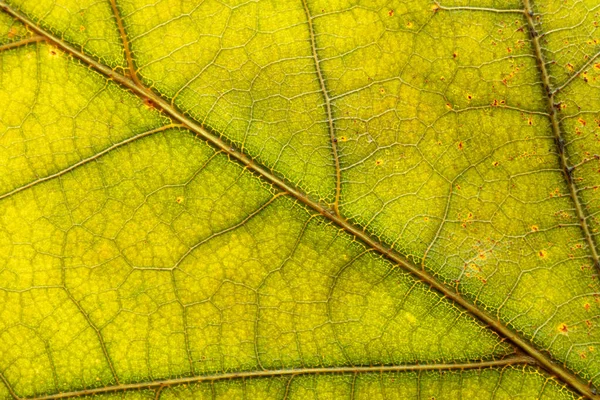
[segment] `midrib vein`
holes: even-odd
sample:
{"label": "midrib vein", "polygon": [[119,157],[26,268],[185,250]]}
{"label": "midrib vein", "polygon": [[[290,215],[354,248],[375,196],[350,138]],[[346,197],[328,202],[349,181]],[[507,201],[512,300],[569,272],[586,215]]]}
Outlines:
{"label": "midrib vein", "polygon": [[245,379],[326,374],[349,374],[382,373],[426,371],[461,370],[473,370],[486,368],[503,367],[514,365],[535,365],[535,360],[526,356],[512,356],[500,360],[458,363],[401,365],[391,366],[323,367],[311,368],[287,369],[223,373],[211,375],[203,375],[127,384],[123,384],[98,388],[61,393],[26,399],[45,400],[52,400],[136,390],[159,390],[165,387],[188,384],[236,379]]}
{"label": "midrib vein", "polygon": [[327,89],[321,68],[320,62],[318,56],[317,49],[316,38],[312,21],[312,17],[306,0],[302,0],[303,5],[307,20],[311,46],[312,55],[322,94],[324,99],[327,116],[329,134],[334,161],[336,184],[335,193],[335,197],[333,205],[333,210],[337,216],[340,216],[339,206],[341,191],[341,170],[338,152],[337,140],[335,136],[335,129],[330,98]]}
{"label": "midrib vein", "polygon": [[597,398],[588,385],[562,365],[553,362],[547,354],[533,346],[530,342],[503,324],[494,316],[470,302],[453,289],[447,286],[425,270],[417,266],[404,257],[378,241],[361,228],[352,224],[329,207],[313,200],[304,193],[243,153],[237,151],[222,139],[186,116],[161,97],[129,78],[118,73],[87,55],[51,33],[39,27],[29,18],[0,0],[0,9],[28,26],[31,30],[44,37],[50,42],[114,81],[120,84],[142,98],[152,101],[157,107],[200,137],[276,187],[288,193],[300,202],[318,212],[348,233],[357,238],[406,271],[464,309],[470,314],[508,341],[536,360],[537,365],[589,398]]}
{"label": "midrib vein", "polygon": [[558,90],[552,89],[550,81],[550,76],[546,67],[546,63],[539,40],[540,34],[536,29],[535,23],[533,19],[534,14],[531,4],[531,0],[523,0],[524,12],[538,67],[547,104],[549,118],[559,159],[559,163],[575,209],[583,235],[587,243],[597,272],[600,272],[600,267],[599,256],[587,222],[588,215],[583,205],[572,177],[573,167],[569,165],[568,157],[566,153],[565,144],[559,121],[555,104],[555,95]]}

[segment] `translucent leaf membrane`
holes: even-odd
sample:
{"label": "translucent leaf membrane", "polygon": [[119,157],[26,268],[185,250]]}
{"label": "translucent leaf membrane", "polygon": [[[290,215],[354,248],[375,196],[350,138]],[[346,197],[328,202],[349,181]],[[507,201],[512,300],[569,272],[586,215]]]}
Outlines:
{"label": "translucent leaf membrane", "polygon": [[[37,2],[12,0],[9,4],[62,40],[93,56],[89,69],[55,46],[30,41],[31,32],[1,13],[0,24],[0,348],[1,397],[30,397],[141,382],[150,384],[209,374],[320,367],[465,363],[501,359],[515,352],[504,340],[443,297],[346,233],[345,219],[403,255],[501,321],[585,381],[599,381],[597,245],[598,92],[592,25],[595,5],[584,2],[533,5],[534,19],[528,19],[520,2],[477,1],[444,3],[273,1],[235,4],[207,1],[194,5],[175,1]],[[509,398],[556,397],[573,395],[537,370],[511,367],[473,371],[332,375],[218,381],[101,396],[130,397],[342,397]],[[271,172],[255,175],[232,159],[241,152],[307,194],[307,203],[334,204],[341,184],[340,219],[324,217],[268,184]],[[98,61],[124,73],[126,63],[135,64],[141,81],[173,104],[163,111],[93,71]],[[216,151],[167,117],[189,116],[234,145],[231,150]],[[574,67],[560,72],[563,60]]]}
{"label": "translucent leaf membrane", "polygon": [[483,359],[506,354],[511,350],[472,319],[410,277],[396,269],[292,201],[278,195],[259,180],[184,131],[171,130],[139,140],[64,175],[3,200],[0,214],[2,259],[0,349],[4,355],[0,367],[17,394],[24,396],[125,382],[222,371],[323,366],[389,364]]}
{"label": "translucent leaf membrane", "polygon": [[0,110],[0,193],[5,194],[74,165],[134,136],[159,128],[168,122],[131,94],[121,89],[114,83],[109,81],[76,62],[63,52],[55,47],[44,44],[33,44],[5,51],[0,56],[2,67],[0,71],[0,94],[3,106]]}
{"label": "translucent leaf membrane", "polygon": [[599,61],[594,61],[600,51],[600,5],[594,1],[577,1],[569,0],[561,2],[553,2],[535,1],[533,5],[537,15],[536,20],[543,35],[542,42],[552,82],[556,87],[561,85],[580,72],[583,67],[591,62],[590,68]]}
{"label": "translucent leaf membrane", "polygon": [[31,35],[26,29],[24,25],[16,21],[7,15],[2,13],[0,16],[0,45],[5,45],[9,43],[13,43],[25,39]]}
{"label": "translucent leaf membrane", "polygon": [[103,1],[87,0],[58,0],[46,1],[10,0],[6,2],[26,13],[37,23],[47,28],[61,37],[94,56],[110,67],[124,67],[126,63],[119,33],[110,0]]}
{"label": "translucent leaf membrane", "polygon": [[143,0],[131,1],[123,1],[124,19],[130,32],[132,48],[136,55],[141,76],[184,111],[229,139],[250,155],[295,183],[317,199],[333,201],[335,182],[334,166],[324,97],[317,78],[305,12],[300,1],[254,2],[226,2],[208,1],[197,4],[174,1],[162,1],[157,4]]}

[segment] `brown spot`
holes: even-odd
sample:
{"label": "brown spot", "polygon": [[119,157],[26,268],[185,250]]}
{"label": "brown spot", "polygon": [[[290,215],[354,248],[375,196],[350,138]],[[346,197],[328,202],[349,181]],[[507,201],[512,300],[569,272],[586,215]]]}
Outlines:
{"label": "brown spot", "polygon": [[463,150],[464,146],[463,142],[461,142],[463,141],[459,142],[457,146],[459,150]]}
{"label": "brown spot", "polygon": [[588,303],[585,303],[583,306],[586,311],[589,311],[591,307],[592,306]]}
{"label": "brown spot", "polygon": [[452,109],[452,105],[450,103],[446,103],[446,107],[449,109]]}
{"label": "brown spot", "polygon": [[528,118],[527,122],[529,126],[532,126],[533,125],[533,121],[532,117],[528,117]]}
{"label": "brown spot", "polygon": [[348,139],[344,136],[341,136],[340,139],[342,142],[346,142],[347,140]]}
{"label": "brown spot", "polygon": [[495,167],[499,166],[500,163],[497,161],[495,161],[491,164]]}
{"label": "brown spot", "polygon": [[583,118],[578,118],[578,122],[583,126],[586,126],[587,123],[586,120],[582,119]]}
{"label": "brown spot", "polygon": [[581,352],[579,355],[581,359],[586,359],[587,357],[585,352]]}
{"label": "brown spot", "polygon": [[453,57],[455,60],[458,56],[458,53],[457,52],[453,52]]}
{"label": "brown spot", "polygon": [[385,93],[385,87],[384,89],[383,87],[379,89],[380,93],[383,93],[381,94]]}
{"label": "brown spot", "polygon": [[376,165],[379,166],[383,164],[383,160],[379,159],[378,158],[375,162]]}
{"label": "brown spot", "polygon": [[586,320],[585,322],[587,327],[590,328],[594,327],[593,326],[593,324],[590,320]]}
{"label": "brown spot", "polygon": [[595,65],[594,63],[594,68],[600,70],[600,63],[596,63]]}
{"label": "brown spot", "polygon": [[391,8],[388,12],[388,16],[391,17],[394,15],[394,10],[392,9]]}
{"label": "brown spot", "polygon": [[508,47],[507,50],[508,53],[512,53],[513,49],[512,51],[512,48]]}
{"label": "brown spot", "polygon": [[407,28],[411,29],[411,27],[412,29],[414,25],[413,22],[409,21],[406,23]]}
{"label": "brown spot", "polygon": [[430,220],[429,219],[428,217],[424,217],[424,221],[426,222]]}
{"label": "brown spot", "polygon": [[546,250],[541,250],[538,252],[538,256],[543,259],[544,258],[546,258],[548,253],[547,252]]}
{"label": "brown spot", "polygon": [[566,335],[568,332],[568,328],[566,324],[564,323],[560,323],[557,328],[558,331],[562,334]]}
{"label": "brown spot", "polygon": [[149,108],[155,108],[155,104],[151,99],[147,98],[145,98],[143,102]]}
{"label": "brown spot", "polygon": [[473,99],[473,95],[471,94],[467,94],[466,96],[469,101],[471,101]]}
{"label": "brown spot", "polygon": [[180,196],[176,198],[176,202],[179,204],[183,203],[184,199],[182,196]]}
{"label": "brown spot", "polygon": [[532,225],[531,228],[531,230],[535,232],[539,231],[539,227],[536,225]]}
{"label": "brown spot", "polygon": [[569,72],[573,72],[574,70],[574,66],[570,63],[569,62],[566,66],[566,68]]}

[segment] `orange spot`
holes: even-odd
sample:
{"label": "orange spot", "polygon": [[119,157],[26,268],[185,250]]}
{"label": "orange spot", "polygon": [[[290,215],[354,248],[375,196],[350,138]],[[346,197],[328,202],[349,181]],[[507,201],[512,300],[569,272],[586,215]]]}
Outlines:
{"label": "orange spot", "polygon": [[585,322],[587,327],[590,328],[592,328],[593,324],[590,320],[586,320]]}
{"label": "orange spot", "polygon": [[379,89],[380,93],[383,93],[381,94],[385,93],[385,89],[383,87]]}
{"label": "orange spot", "polygon": [[457,52],[453,52],[453,57],[455,60],[458,56],[458,53]]}
{"label": "orange spot", "polygon": [[15,27],[11,27],[7,34],[8,38],[14,38],[17,34],[17,29]]}
{"label": "orange spot", "polygon": [[539,231],[539,227],[536,225],[532,225],[531,228],[531,230],[535,232]]}
{"label": "orange spot", "polygon": [[395,10],[391,9],[388,11],[388,16],[392,17],[394,15],[394,11]]}
{"label": "orange spot", "polygon": [[85,28],[82,24],[79,28],[79,29],[81,32],[85,31]]}
{"label": "orange spot", "polygon": [[538,252],[538,256],[541,258],[546,258],[548,253],[547,252],[546,250],[541,250]]}
{"label": "orange spot", "polygon": [[583,306],[586,311],[589,311],[591,307],[592,306],[588,303],[585,303]]}
{"label": "orange spot", "polygon": [[378,158],[375,162],[376,165],[379,166],[383,164],[383,160],[379,159]]}
{"label": "orange spot", "polygon": [[583,118],[578,118],[578,122],[583,126],[586,126],[586,122],[587,124],[586,120],[582,119]]}
{"label": "orange spot", "polygon": [[471,94],[467,94],[466,96],[469,101],[471,101],[473,99],[473,95]]}
{"label": "orange spot", "polygon": [[144,104],[149,108],[155,108],[155,104],[151,99],[147,98],[144,99]]}
{"label": "orange spot", "polygon": [[486,253],[479,253],[478,257],[483,260],[485,260],[487,258],[485,254]]}
{"label": "orange spot", "polygon": [[424,217],[424,221],[426,222],[430,220],[429,219],[428,217]]}
{"label": "orange spot", "polygon": [[414,25],[413,22],[409,21],[406,23],[407,28],[413,28]]}
{"label": "orange spot", "polygon": [[182,196],[180,196],[176,198],[176,202],[179,204],[183,203],[184,199]]}
{"label": "orange spot", "polygon": [[463,150],[464,146],[463,142],[461,142],[463,141],[459,142],[457,146],[459,150]]}
{"label": "orange spot", "polygon": [[495,161],[491,164],[495,167],[499,166],[500,163],[497,161]]}
{"label": "orange spot", "polygon": [[594,68],[600,70],[600,63],[596,63],[595,65],[594,63]]}
{"label": "orange spot", "polygon": [[508,46],[507,51],[508,53],[512,53],[512,49],[509,47]]}
{"label": "orange spot", "polygon": [[565,336],[568,332],[568,328],[566,324],[564,323],[562,323],[558,325],[557,329],[561,334],[565,334]]}

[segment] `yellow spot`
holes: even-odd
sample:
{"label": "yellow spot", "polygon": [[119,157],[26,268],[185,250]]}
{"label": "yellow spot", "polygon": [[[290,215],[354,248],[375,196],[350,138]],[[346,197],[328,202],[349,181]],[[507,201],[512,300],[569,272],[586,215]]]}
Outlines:
{"label": "yellow spot", "polygon": [[424,217],[424,221],[426,222],[430,220],[429,219],[428,217]]}
{"label": "yellow spot", "polygon": [[385,87],[384,89],[383,87],[379,89],[380,93],[383,93],[381,94],[385,93]]}
{"label": "yellow spot", "polygon": [[340,139],[342,142],[346,142],[347,140],[348,139],[344,136],[341,136]]}
{"label": "yellow spot", "polygon": [[431,6],[431,10],[434,12],[437,12],[438,11],[440,7],[436,4],[434,4]]}
{"label": "yellow spot", "polygon": [[466,96],[469,101],[471,101],[473,99],[473,95],[471,94],[467,94]]}
{"label": "yellow spot", "polygon": [[538,256],[543,259],[544,258],[546,258],[548,254],[546,250],[541,250],[538,252]]}
{"label": "yellow spot", "polygon": [[179,204],[183,203],[184,199],[184,197],[180,196],[176,198],[176,202]]}
{"label": "yellow spot", "polygon": [[495,167],[499,166],[500,163],[497,161],[495,161],[491,164]]}
{"label": "yellow spot", "polygon": [[539,227],[536,225],[532,225],[531,228],[531,230],[535,232],[539,231]]}
{"label": "yellow spot", "polygon": [[412,29],[414,25],[413,22],[409,21],[406,23],[407,28],[411,29],[411,27]]}
{"label": "yellow spot", "polygon": [[574,70],[574,66],[570,63],[569,62],[566,66],[566,68],[569,72],[573,72]]}
{"label": "yellow spot", "polygon": [[531,126],[533,125],[533,121],[532,117],[528,117],[528,125]]}
{"label": "yellow spot", "polygon": [[446,107],[449,109],[452,109],[452,105],[450,103],[446,103]]}
{"label": "yellow spot", "polygon": [[82,24],[79,28],[79,29],[81,32],[85,31],[85,28]]}
{"label": "yellow spot", "polygon": [[593,346],[589,346],[588,349],[590,352],[594,352],[595,351],[595,347]]}
{"label": "yellow spot", "polygon": [[383,164],[383,160],[379,159],[378,158],[375,162],[376,165],[379,166]]}
{"label": "yellow spot", "polygon": [[566,335],[568,332],[568,328],[566,324],[564,323],[562,323],[558,325],[557,330],[562,334]]}

